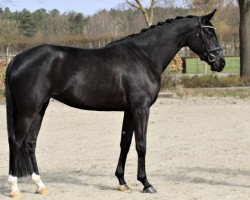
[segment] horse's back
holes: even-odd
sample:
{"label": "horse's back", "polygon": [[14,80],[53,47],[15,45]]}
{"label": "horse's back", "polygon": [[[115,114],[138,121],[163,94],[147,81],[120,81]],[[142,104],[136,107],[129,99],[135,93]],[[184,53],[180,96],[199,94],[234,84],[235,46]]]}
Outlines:
{"label": "horse's back", "polygon": [[116,68],[112,68],[111,64],[104,61],[107,56],[105,52],[101,50],[83,49],[50,45],[40,45],[17,55],[12,61],[8,67],[6,74],[8,77],[12,92],[15,94],[16,98],[24,98],[30,102],[46,101],[48,98],[52,97],[64,103],[77,108],[107,110],[109,109],[120,110],[125,107],[124,93],[121,87],[121,78]]}

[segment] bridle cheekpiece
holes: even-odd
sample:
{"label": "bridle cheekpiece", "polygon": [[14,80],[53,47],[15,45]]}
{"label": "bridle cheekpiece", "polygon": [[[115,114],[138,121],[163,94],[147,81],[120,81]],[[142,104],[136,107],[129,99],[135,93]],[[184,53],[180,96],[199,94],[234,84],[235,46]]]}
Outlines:
{"label": "bridle cheekpiece", "polygon": [[223,51],[221,47],[217,47],[210,49],[209,48],[206,43],[204,37],[204,33],[203,29],[205,28],[216,29],[215,27],[207,25],[202,25],[201,21],[201,17],[197,18],[199,19],[199,29],[197,35],[198,37],[199,35],[202,40],[205,47],[205,50],[204,55],[208,60],[208,61],[212,63],[213,62],[215,62],[216,58],[214,54],[214,52],[219,52],[220,55]]}

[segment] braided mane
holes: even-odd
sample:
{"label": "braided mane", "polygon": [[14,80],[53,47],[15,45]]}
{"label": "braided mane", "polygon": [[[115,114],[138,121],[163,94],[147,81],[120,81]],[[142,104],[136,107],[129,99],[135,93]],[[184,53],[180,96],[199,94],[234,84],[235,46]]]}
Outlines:
{"label": "braided mane", "polygon": [[107,46],[115,43],[123,41],[127,39],[136,37],[137,36],[142,35],[142,34],[151,30],[157,27],[161,26],[165,24],[170,24],[174,22],[175,21],[186,18],[193,18],[197,16],[189,15],[185,17],[182,16],[178,16],[174,19],[168,19],[164,22],[159,22],[155,25],[152,25],[148,28],[144,28],[138,33],[129,35],[125,37],[118,40],[113,41],[107,44]]}

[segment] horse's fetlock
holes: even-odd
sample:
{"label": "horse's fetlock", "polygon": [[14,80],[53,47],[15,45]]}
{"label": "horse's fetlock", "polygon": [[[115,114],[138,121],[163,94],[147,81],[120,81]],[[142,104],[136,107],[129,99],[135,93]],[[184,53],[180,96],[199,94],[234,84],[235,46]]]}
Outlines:
{"label": "horse's fetlock", "polygon": [[141,182],[144,182],[146,178],[146,176],[137,176],[137,180]]}
{"label": "horse's fetlock", "polygon": [[118,167],[115,173],[115,176],[118,177],[123,177],[124,175],[124,170],[122,168]]}

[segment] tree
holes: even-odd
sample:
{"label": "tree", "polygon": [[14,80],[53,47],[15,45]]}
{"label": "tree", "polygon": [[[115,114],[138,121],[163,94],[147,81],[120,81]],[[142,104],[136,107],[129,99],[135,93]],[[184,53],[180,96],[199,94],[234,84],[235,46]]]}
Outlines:
{"label": "tree", "polygon": [[68,35],[69,31],[69,24],[68,17],[65,15],[60,14],[60,11],[56,9],[54,9],[49,12],[49,17],[48,15],[47,21],[45,27],[46,25],[46,30],[44,30],[47,35],[51,38],[58,38],[58,36],[63,36]]}
{"label": "tree", "polygon": [[112,20],[112,18],[108,11],[104,10],[101,10],[90,18],[87,25],[84,28],[84,34],[90,35],[101,36],[109,35],[112,33],[116,33],[116,28],[115,24],[116,20]]}
{"label": "tree", "polygon": [[23,9],[19,14],[19,16],[16,16],[16,20],[18,20],[19,21],[22,35],[26,37],[30,37],[34,36],[35,32],[35,24],[33,16],[31,12],[26,9]]}
{"label": "tree", "polygon": [[74,34],[81,35],[82,35],[83,31],[83,28],[87,21],[87,18],[84,17],[83,14],[79,13],[71,12],[68,14],[68,20],[70,24],[70,32]]}
{"label": "tree", "polygon": [[[188,5],[189,3],[191,8],[192,6],[197,13],[198,10],[198,13],[204,15],[216,8],[218,9],[222,7],[224,4],[225,6],[226,0],[219,0],[221,1],[213,0],[188,0]],[[218,15],[217,13],[216,15]]]}
{"label": "tree", "polygon": [[0,39],[2,44],[4,44],[4,47],[7,48],[12,47],[12,46],[14,43],[19,37],[19,27],[18,22],[14,20],[4,19],[0,21],[0,27],[1,25],[0,34]]}
{"label": "tree", "polygon": [[[35,35],[36,39],[46,38],[45,37],[44,30],[46,30],[46,25],[48,22],[47,17],[48,19],[48,15],[46,10],[44,9],[39,9],[32,13],[34,19],[35,31]],[[48,37],[47,34],[46,37]]]}
{"label": "tree", "polygon": [[136,0],[134,1],[138,4],[136,5],[127,0],[126,1],[127,3],[133,7],[141,11],[143,15],[148,26],[151,26],[153,23],[154,14],[155,0],[151,0],[150,11],[150,13],[149,16],[146,10],[140,1],[141,0]]}
{"label": "tree", "polygon": [[238,0],[239,4],[240,12],[240,75],[243,77],[250,77],[250,33],[250,0]]}

